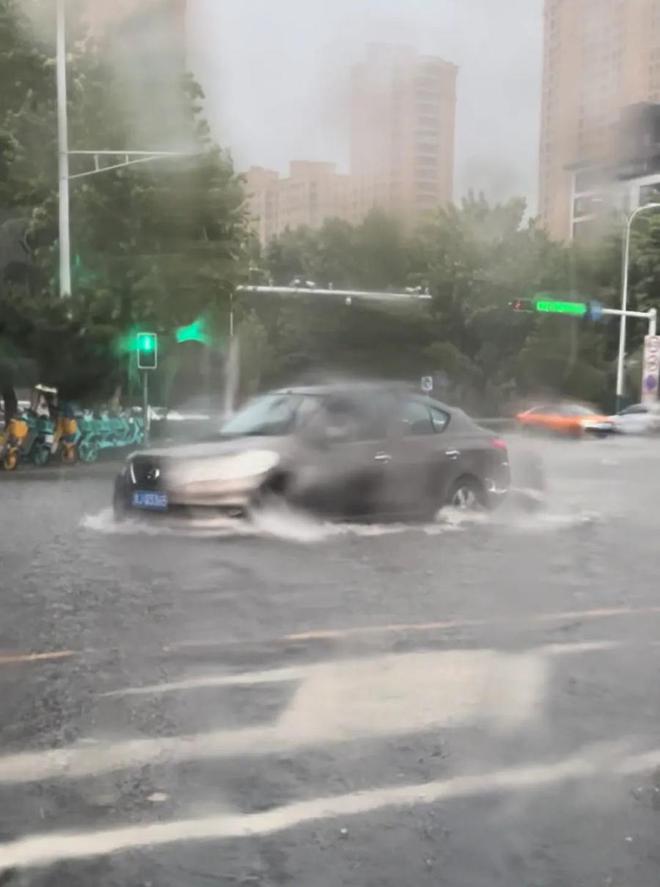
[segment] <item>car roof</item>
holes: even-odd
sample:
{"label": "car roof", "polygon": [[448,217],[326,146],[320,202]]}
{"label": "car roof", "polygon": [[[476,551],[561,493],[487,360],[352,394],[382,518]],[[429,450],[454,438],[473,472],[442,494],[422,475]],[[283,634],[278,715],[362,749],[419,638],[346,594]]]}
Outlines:
{"label": "car roof", "polygon": [[409,396],[414,399],[444,410],[453,414],[464,414],[462,410],[439,401],[411,388],[409,384],[395,381],[389,382],[351,381],[345,383],[339,382],[314,385],[307,385],[284,387],[269,393],[282,394],[295,394],[305,396],[320,396],[343,393],[353,395],[363,393],[367,394],[380,391]]}
{"label": "car roof", "polygon": [[314,396],[319,397],[334,394],[346,394],[352,396],[363,394],[367,395],[376,392],[387,392],[402,396],[407,396],[417,401],[445,412],[451,417],[452,428],[466,431],[485,430],[472,418],[460,408],[448,405],[412,388],[410,384],[394,381],[390,382],[366,381],[341,382],[281,388],[271,393],[280,394],[297,394],[303,396]]}
{"label": "car roof", "polygon": [[406,391],[408,386],[398,382],[381,382],[375,381],[349,380],[344,382],[340,381],[320,384],[299,385],[283,387],[271,393],[283,394],[320,395],[338,392],[367,391]]}

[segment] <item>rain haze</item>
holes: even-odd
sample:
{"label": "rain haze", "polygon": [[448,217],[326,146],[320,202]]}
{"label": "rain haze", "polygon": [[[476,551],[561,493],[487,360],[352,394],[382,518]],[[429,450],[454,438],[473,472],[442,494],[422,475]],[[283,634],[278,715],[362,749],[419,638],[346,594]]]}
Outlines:
{"label": "rain haze", "polygon": [[0,0],[0,518],[0,887],[249,887],[573,887],[659,887],[660,741],[658,560],[660,436],[660,0]]}
{"label": "rain haze", "polygon": [[469,190],[484,191],[491,200],[524,194],[535,210],[542,46],[542,0],[513,0],[504,4],[486,0],[366,0],[357,3],[341,0],[329,5],[318,0],[285,0],[276,6],[269,0],[193,0],[189,17],[191,61],[208,97],[208,113],[220,141],[232,151],[239,170],[255,164],[285,171],[291,159],[331,160],[347,171],[349,74],[351,65],[361,59],[367,43],[376,42],[405,44],[458,65],[456,164],[454,195],[457,199]]}

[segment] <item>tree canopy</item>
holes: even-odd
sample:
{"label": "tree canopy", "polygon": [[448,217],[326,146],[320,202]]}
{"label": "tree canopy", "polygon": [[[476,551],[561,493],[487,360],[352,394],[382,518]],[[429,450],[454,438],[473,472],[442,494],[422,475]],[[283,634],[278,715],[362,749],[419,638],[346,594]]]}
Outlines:
{"label": "tree canopy", "polygon": [[[0,74],[3,84],[0,105],[0,210],[6,219],[23,221],[30,256],[24,267],[4,266],[0,283],[0,350],[31,360],[34,370],[75,397],[112,390],[125,376],[125,365],[120,356],[122,335],[138,324],[166,332],[204,312],[226,314],[229,297],[240,275],[245,245],[245,223],[242,187],[227,154],[213,143],[202,115],[203,92],[197,83],[182,69],[178,78],[178,143],[188,146],[188,156],[113,170],[71,181],[71,222],[73,297],[65,303],[57,298],[57,142],[54,52],[52,41],[43,36],[52,22],[52,4],[46,0],[0,0]],[[132,115],[140,111],[119,99],[122,81],[102,40],[91,41],[82,18],[71,14],[68,38],[69,136],[71,148],[125,150],[171,144],[170,122],[164,119],[161,139],[156,131],[149,145],[135,145],[134,134],[144,129]],[[71,175],[93,169],[88,158],[72,157]]]}
{"label": "tree canopy", "polygon": [[[0,375],[47,381],[74,398],[100,398],[131,382],[126,348],[133,330],[147,327],[163,334],[165,343],[176,327],[202,317],[226,345],[231,303],[242,343],[243,394],[315,371],[391,376],[409,380],[434,373],[443,395],[481,412],[502,409],[510,400],[535,393],[562,394],[609,403],[617,336],[616,324],[512,312],[508,303],[543,292],[617,305],[620,290],[621,224],[617,219],[597,242],[566,245],[552,242],[529,216],[522,198],[491,206],[482,195],[468,195],[459,205],[437,209],[413,230],[377,209],[356,225],[330,218],[318,229],[287,230],[261,249],[246,219],[244,187],[226,151],[214,144],[203,114],[204,96],[200,85],[180,67],[171,77],[171,61],[150,54],[149,65],[168,71],[167,84],[156,74],[136,93],[125,65],[118,65],[110,34],[90,35],[74,1],[69,1],[68,69],[70,146],[79,149],[184,149],[185,155],[76,178],[71,183],[72,299],[58,297],[57,142],[53,4],[48,0],[0,0],[0,288]],[[235,296],[236,283],[251,279],[288,285],[296,277],[339,289],[398,290],[415,287],[428,292],[431,300],[392,306],[309,296],[292,298]],[[631,302],[645,308],[655,303],[660,282],[660,218],[648,214],[635,223],[631,269]],[[188,345],[168,349],[159,398],[181,367],[193,364]],[[645,329],[634,322],[630,327],[630,372]],[[89,159],[72,157],[72,175],[92,170]],[[630,390],[634,394],[639,381],[632,376]]]}
{"label": "tree canopy", "polygon": [[[544,293],[617,305],[619,298],[621,253],[620,226],[595,243],[564,245],[551,241],[527,213],[524,200],[518,199],[492,206],[482,196],[468,195],[460,205],[438,210],[416,229],[406,231],[395,221],[375,210],[357,227],[333,218],[316,231],[305,228],[284,232],[255,260],[266,277],[281,285],[299,277],[324,286],[395,290],[416,287],[428,290],[432,302],[391,308],[323,301],[309,297],[267,306],[249,303],[251,329],[260,321],[270,333],[271,350],[264,356],[263,376],[283,379],[318,366],[328,369],[412,378],[435,373],[444,386],[444,395],[477,410],[502,409],[509,400],[534,394],[567,395],[604,403],[610,401],[617,336],[617,324],[513,312],[509,303]],[[637,242],[633,294],[640,304],[650,304],[655,287],[656,263],[652,240],[642,232]],[[643,323],[631,326],[631,351],[640,346]],[[639,383],[633,377],[630,391]]]}

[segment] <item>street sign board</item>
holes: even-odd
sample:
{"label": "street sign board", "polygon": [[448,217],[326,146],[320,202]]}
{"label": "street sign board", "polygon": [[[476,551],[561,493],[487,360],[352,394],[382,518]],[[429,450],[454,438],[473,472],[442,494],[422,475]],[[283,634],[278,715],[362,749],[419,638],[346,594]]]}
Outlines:
{"label": "street sign board", "polygon": [[586,303],[543,298],[536,300],[535,305],[537,311],[543,313],[551,313],[582,317],[587,314],[588,307]]}
{"label": "street sign board", "polygon": [[190,324],[178,328],[175,332],[175,336],[177,343],[195,342],[207,345],[211,344],[211,337],[208,330],[206,319],[203,316],[198,318]]}
{"label": "street sign board", "polygon": [[422,392],[427,393],[431,393],[433,390],[433,376],[422,376],[421,379],[421,388]]}
{"label": "street sign board", "polygon": [[660,378],[660,336],[645,336],[642,375],[642,384],[641,399],[643,403],[652,403],[658,401],[658,393]]}

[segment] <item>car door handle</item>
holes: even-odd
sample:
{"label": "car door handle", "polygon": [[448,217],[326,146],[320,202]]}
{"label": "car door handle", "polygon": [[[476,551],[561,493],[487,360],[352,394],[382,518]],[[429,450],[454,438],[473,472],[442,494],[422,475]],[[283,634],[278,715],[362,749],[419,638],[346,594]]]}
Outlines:
{"label": "car door handle", "polygon": [[449,458],[453,460],[455,460],[459,458],[461,454],[459,450],[449,450],[445,451],[445,455]]}
{"label": "car door handle", "polygon": [[388,453],[380,452],[374,456],[374,461],[384,463],[388,463],[391,461],[391,457]]}

